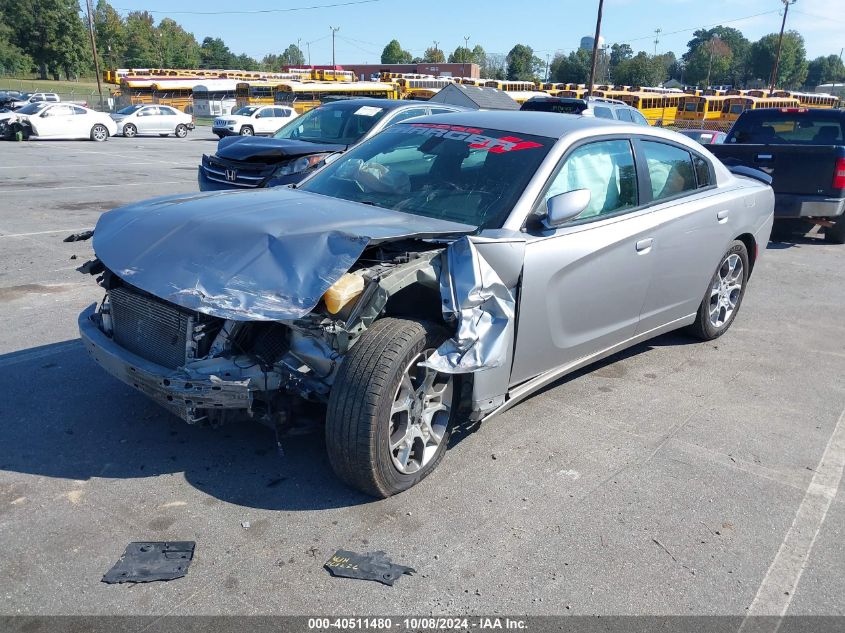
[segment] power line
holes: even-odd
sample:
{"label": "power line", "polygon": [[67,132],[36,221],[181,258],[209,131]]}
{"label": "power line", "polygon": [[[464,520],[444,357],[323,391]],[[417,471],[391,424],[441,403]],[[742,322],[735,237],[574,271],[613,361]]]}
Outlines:
{"label": "power line", "polygon": [[[663,32],[661,35],[666,36],[718,26],[725,24],[737,22],[775,13],[779,13],[780,9],[776,9],[756,14],[728,20],[722,20],[716,23],[696,26],[677,30],[669,32]],[[628,43],[654,38],[653,34],[641,37],[624,39],[619,41],[619,43]]]}
{"label": "power line", "polygon": [[[282,13],[341,7],[381,2],[383,0],[350,0],[345,2],[291,8],[277,9],[243,10],[203,11],[188,11],[166,10],[165,11],[145,9],[148,13],[173,15],[177,14],[182,15],[221,15],[254,14]],[[133,11],[136,9],[118,8],[121,11]]]}

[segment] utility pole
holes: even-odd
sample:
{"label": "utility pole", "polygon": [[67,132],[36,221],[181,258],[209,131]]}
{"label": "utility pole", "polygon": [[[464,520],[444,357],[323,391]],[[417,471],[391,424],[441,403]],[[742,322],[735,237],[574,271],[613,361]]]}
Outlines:
{"label": "utility pole", "polygon": [[550,81],[550,54],[546,52],[546,64],[545,81],[548,82]]}
{"label": "utility pole", "polygon": [[340,27],[334,27],[330,26],[332,33],[332,68],[335,69],[335,36],[336,32],[340,30]]}
{"label": "utility pole", "polygon": [[659,28],[655,29],[654,51],[654,55],[656,56],[659,43],[659,37],[662,30],[661,28]]}
{"label": "utility pole", "polygon": [[86,0],[87,13],[88,17],[88,24],[95,70],[97,81],[101,112],[105,110],[101,81],[101,75],[96,46],[93,22],[93,10],[91,0]]}
{"label": "utility pole", "polygon": [[599,0],[595,33],[589,81],[587,86],[586,97],[590,97],[592,95],[593,83],[596,71],[596,67],[601,29],[601,24],[603,9],[603,0]]}
{"label": "utility pole", "polygon": [[308,65],[310,68],[311,64],[310,45],[311,42],[306,42],[308,59]]}
{"label": "utility pole", "polygon": [[796,2],[798,0],[781,0],[784,5],[784,10],[782,23],[779,36],[776,54],[771,77],[769,92],[769,96],[773,95],[777,78],[777,74],[785,25],[788,13],[788,7]]}
{"label": "utility pole", "polygon": [[463,58],[462,76],[466,77],[466,59],[469,53],[468,42],[471,36],[464,36],[465,44]]}

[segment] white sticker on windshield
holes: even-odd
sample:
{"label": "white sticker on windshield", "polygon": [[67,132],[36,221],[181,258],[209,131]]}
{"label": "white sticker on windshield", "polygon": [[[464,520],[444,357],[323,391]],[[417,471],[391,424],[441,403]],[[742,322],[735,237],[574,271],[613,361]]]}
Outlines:
{"label": "white sticker on windshield", "polygon": [[352,114],[364,116],[373,116],[377,114],[382,111],[382,108],[371,106],[362,106]]}

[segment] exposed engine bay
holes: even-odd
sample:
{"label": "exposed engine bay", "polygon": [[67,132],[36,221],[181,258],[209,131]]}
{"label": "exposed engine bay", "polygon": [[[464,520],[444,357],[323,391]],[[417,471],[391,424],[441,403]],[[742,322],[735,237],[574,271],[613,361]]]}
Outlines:
{"label": "exposed engine bay", "polygon": [[[172,304],[130,284],[96,261],[83,269],[96,274],[107,295],[90,317],[99,331],[130,353],[173,372],[160,380],[159,389],[138,378],[143,367],[135,367],[132,384],[190,423],[219,425],[234,417],[249,417],[274,425],[280,412],[285,411],[291,396],[322,403],[327,401],[340,360],[379,315],[400,315],[441,320],[438,275],[442,243],[410,239],[368,246],[354,266],[331,286],[315,309],[301,318],[289,321],[239,321],[207,315]],[[407,292],[413,285],[413,297]]]}

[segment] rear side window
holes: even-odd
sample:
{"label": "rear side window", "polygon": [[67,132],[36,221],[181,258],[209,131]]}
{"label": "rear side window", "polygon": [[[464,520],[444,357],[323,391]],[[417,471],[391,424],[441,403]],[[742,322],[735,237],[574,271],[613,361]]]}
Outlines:
{"label": "rear side window", "polygon": [[617,109],[617,116],[619,120],[633,123],[634,121],[633,117],[629,111],[625,109]]}
{"label": "rear side window", "polygon": [[635,110],[630,111],[635,123],[642,125],[648,125],[648,121],[639,111]]}
{"label": "rear side window", "polygon": [[609,119],[614,119],[614,117],[611,109],[606,107],[598,106],[594,108],[594,113],[595,117]]}
{"label": "rear side window", "polygon": [[843,134],[843,117],[835,113],[766,112],[761,114],[745,115],[736,122],[727,139],[727,143],[776,144],[835,145],[845,144],[845,134]]}
{"label": "rear side window", "polygon": [[678,147],[657,142],[643,141],[642,146],[651,182],[652,196],[655,201],[676,196],[685,192],[694,191],[697,187],[696,179],[691,156],[689,152]]}
{"label": "rear side window", "polygon": [[697,185],[698,189],[712,185],[712,176],[709,163],[703,158],[694,154],[693,155],[693,161],[696,177]]}

